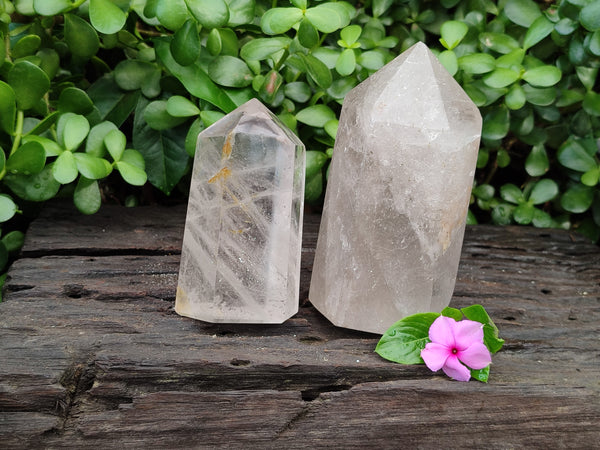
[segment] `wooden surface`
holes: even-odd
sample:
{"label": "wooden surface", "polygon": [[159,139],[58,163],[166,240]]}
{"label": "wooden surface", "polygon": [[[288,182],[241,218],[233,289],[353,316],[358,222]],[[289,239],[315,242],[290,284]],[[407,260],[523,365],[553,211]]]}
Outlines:
{"label": "wooden surface", "polygon": [[83,217],[66,206],[54,205],[31,225],[21,257],[11,267],[0,309],[0,448],[551,448],[596,448],[600,440],[600,249],[569,232],[529,228],[477,226],[467,230],[452,307],[482,303],[494,319],[507,345],[495,356],[489,384],[454,382],[421,366],[404,366],[387,362],[373,352],[379,336],[334,327],[306,301],[319,217],[308,215],[305,225],[300,313],[280,326],[209,324],[178,316],[173,310],[185,207],[103,208],[97,216]]}

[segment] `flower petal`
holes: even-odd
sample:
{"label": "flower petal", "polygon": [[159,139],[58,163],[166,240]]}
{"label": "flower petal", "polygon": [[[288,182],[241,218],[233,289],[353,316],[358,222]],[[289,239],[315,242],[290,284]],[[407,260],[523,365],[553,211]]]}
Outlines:
{"label": "flower petal", "polygon": [[457,323],[454,319],[447,317],[443,316],[439,316],[431,325],[429,331],[429,337],[432,342],[444,345],[451,348],[455,346],[454,328]]}
{"label": "flower petal", "polygon": [[454,330],[455,345],[458,350],[461,351],[467,348],[476,342],[483,343],[483,323],[478,322],[465,319],[456,323]]}
{"label": "flower petal", "polygon": [[460,362],[456,356],[453,355],[446,359],[446,363],[442,368],[445,374],[450,377],[458,381],[468,381],[471,377],[470,370]]}
{"label": "flower petal", "polygon": [[473,369],[481,369],[488,366],[491,362],[491,356],[489,351],[487,347],[482,343],[476,342],[478,343],[474,343],[466,349],[458,352],[457,355],[460,361],[461,361],[469,367]]}
{"label": "flower petal", "polygon": [[443,367],[446,362],[447,358],[452,355],[450,349],[443,345],[435,343],[427,343],[425,347],[421,352],[421,356],[428,368],[433,371],[437,371]]}

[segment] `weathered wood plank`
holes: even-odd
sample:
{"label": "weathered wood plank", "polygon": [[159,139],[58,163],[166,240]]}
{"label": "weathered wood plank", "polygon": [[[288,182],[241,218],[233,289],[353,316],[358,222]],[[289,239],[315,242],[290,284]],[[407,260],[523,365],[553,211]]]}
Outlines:
{"label": "weathered wood plank", "polygon": [[238,447],[243,443],[266,448],[334,447],[388,447],[392,441],[403,446],[524,447],[589,447],[600,439],[596,424],[600,416],[600,358],[597,347],[600,324],[600,251],[580,238],[563,231],[512,227],[502,228],[481,226],[468,228],[452,307],[462,307],[481,302],[492,315],[507,342],[504,350],[495,356],[490,385],[452,382],[422,366],[400,366],[385,361],[372,352],[379,336],[334,327],[306,301],[319,217],[308,214],[304,234],[302,307],[297,315],[280,326],[210,324],[177,316],[173,308],[185,208],[106,208],[102,216],[80,217],[61,206],[50,210],[31,226],[22,256],[11,269],[0,314],[0,440],[6,448],[114,446],[143,447]]}

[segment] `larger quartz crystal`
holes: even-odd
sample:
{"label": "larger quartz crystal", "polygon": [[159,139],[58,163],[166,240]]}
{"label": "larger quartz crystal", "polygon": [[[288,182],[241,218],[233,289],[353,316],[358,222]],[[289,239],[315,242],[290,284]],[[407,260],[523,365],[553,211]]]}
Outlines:
{"label": "larger quartz crystal", "polygon": [[257,100],[250,100],[199,134],[193,171],[184,236],[175,310],[182,315],[211,322],[246,323],[281,323],[296,313],[298,309],[305,164],[305,149],[300,140]]}
{"label": "larger quartz crystal", "polygon": [[450,301],[454,288],[477,157],[482,121],[477,107],[424,44],[419,42],[348,93],[344,101],[330,171],[309,296],[312,304],[336,325],[381,334],[398,319],[415,313],[442,310]]}

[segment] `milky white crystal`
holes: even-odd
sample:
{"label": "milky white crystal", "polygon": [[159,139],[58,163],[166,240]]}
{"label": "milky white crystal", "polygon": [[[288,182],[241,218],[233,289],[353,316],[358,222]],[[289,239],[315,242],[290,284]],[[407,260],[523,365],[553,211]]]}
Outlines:
{"label": "milky white crystal", "polygon": [[477,108],[461,88],[424,44],[419,42],[349,92],[344,100],[329,176],[309,295],[312,304],[336,325],[381,334],[398,319],[418,312],[441,311],[450,301],[454,287],[460,255],[481,130],[481,117]]}
{"label": "milky white crystal", "polygon": [[300,140],[257,100],[253,99],[235,110],[202,132],[198,139],[189,198],[175,308],[176,312],[182,315],[211,322],[246,323],[281,323],[296,313],[298,308],[305,163],[305,149]]}

